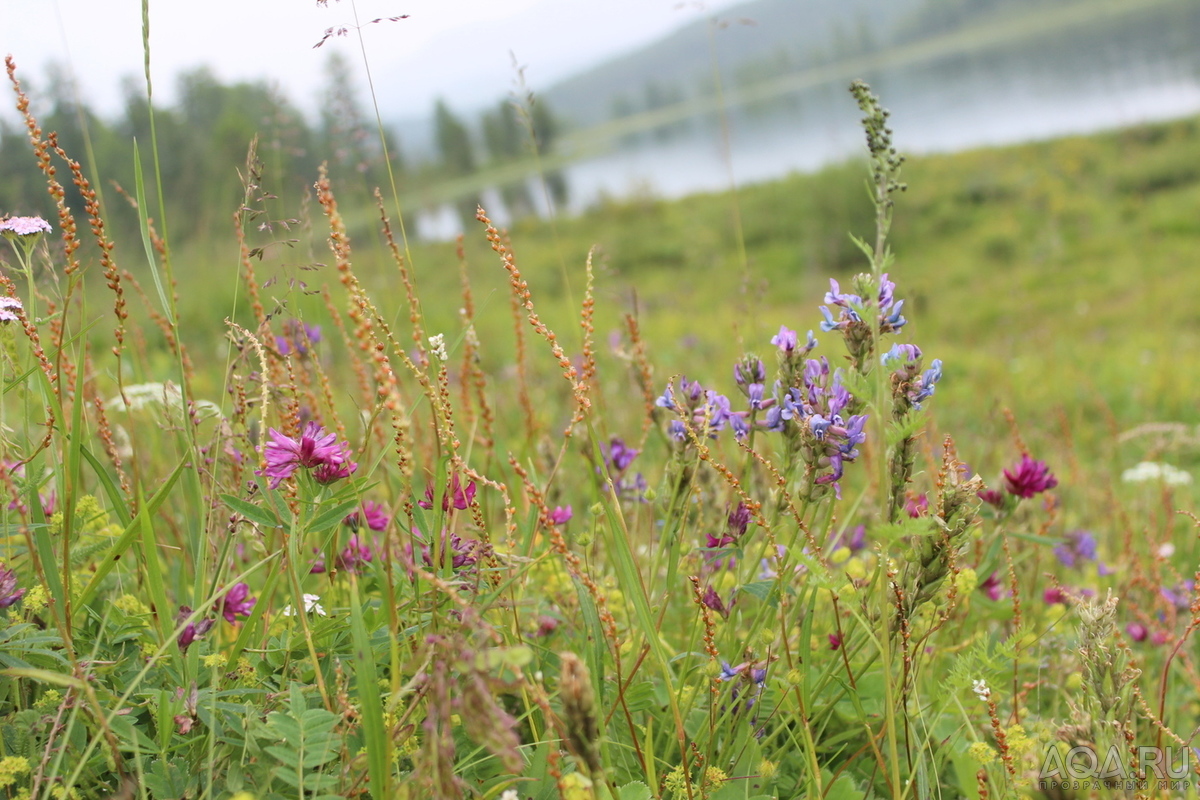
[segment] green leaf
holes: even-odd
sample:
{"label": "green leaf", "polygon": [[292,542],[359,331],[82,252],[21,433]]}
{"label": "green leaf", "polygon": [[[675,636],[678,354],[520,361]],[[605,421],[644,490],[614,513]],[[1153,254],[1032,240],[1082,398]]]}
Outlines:
{"label": "green leaf", "polygon": [[325,510],[306,526],[308,532],[313,534],[320,533],[340,523],[342,519],[357,508],[361,502],[356,498]]}
{"label": "green leaf", "polygon": [[230,494],[221,494],[220,498],[222,502],[242,516],[255,523],[266,528],[278,528],[281,524],[278,518],[268,511],[258,506]]}
{"label": "green leaf", "polygon": [[651,789],[644,783],[636,781],[626,784],[618,789],[618,800],[649,800],[652,796]]}

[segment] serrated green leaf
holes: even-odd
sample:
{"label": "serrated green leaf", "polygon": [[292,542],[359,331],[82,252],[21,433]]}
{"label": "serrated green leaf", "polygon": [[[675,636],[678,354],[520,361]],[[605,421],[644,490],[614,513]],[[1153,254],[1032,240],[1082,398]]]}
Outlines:
{"label": "serrated green leaf", "polygon": [[618,789],[618,800],[649,800],[652,796],[651,789],[644,783],[636,781],[626,784]]}

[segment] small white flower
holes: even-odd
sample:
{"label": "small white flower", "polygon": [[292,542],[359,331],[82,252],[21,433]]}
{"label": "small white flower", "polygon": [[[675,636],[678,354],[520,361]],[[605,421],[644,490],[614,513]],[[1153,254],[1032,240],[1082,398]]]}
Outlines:
{"label": "small white flower", "polygon": [[[303,595],[303,599],[306,613],[315,613],[322,616],[327,616],[325,609],[319,604],[320,596],[316,594],[306,594]],[[293,615],[292,605],[288,605],[282,611],[283,615],[289,617]]]}
{"label": "small white flower", "polygon": [[1157,554],[1160,558],[1167,559],[1174,555],[1176,549],[1173,543],[1167,543],[1161,544],[1157,550]]}
{"label": "small white flower", "polygon": [[513,789],[509,789],[504,791],[500,797],[500,800],[520,800],[519,794]]}
{"label": "small white flower", "polygon": [[1133,467],[1122,472],[1122,481],[1129,483],[1141,483],[1153,481],[1161,481],[1170,486],[1180,486],[1189,484],[1193,481],[1191,474],[1169,464],[1154,462],[1142,462]]}
{"label": "small white flower", "polygon": [[445,345],[445,339],[444,334],[437,334],[430,337],[428,341],[434,356],[436,356],[440,361],[444,362],[448,361],[448,356]]}
{"label": "small white flower", "polygon": [[990,697],[991,692],[989,687],[987,686],[986,681],[982,679],[978,679],[973,682],[973,692],[982,700],[987,701]]}

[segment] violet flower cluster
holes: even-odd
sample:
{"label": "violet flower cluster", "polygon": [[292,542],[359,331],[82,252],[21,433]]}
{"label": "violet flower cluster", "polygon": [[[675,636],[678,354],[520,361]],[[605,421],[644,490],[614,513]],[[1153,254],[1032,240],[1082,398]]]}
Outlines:
{"label": "violet flower cluster", "polygon": [[[825,303],[839,310],[837,316],[826,306],[821,306],[820,310],[825,319],[820,326],[824,332],[838,331],[842,333],[851,356],[857,368],[861,369],[875,346],[873,324],[862,316],[874,312],[878,314],[878,333],[882,335],[899,331],[908,321],[901,315],[904,300],[895,300],[894,295],[895,286],[886,273],[880,276],[876,292],[873,275],[865,274],[855,278],[856,287],[861,294],[842,292],[837,280],[830,279],[830,291],[826,293]],[[875,295],[868,300],[861,295],[869,293]]]}
{"label": "violet flower cluster", "polygon": [[717,438],[718,433],[728,427],[732,429],[736,438],[743,439],[749,432],[749,425],[746,420],[747,412],[736,412],[732,410],[729,398],[713,390],[707,390],[697,381],[690,381],[685,377],[681,377],[678,391],[670,382],[663,394],[656,401],[657,406],[674,412],[678,415],[668,423],[668,434],[678,442],[687,443],[690,438],[685,419],[698,438]]}
{"label": "violet flower cluster", "polygon": [[816,471],[824,472],[815,479],[817,484],[836,484],[844,473],[844,464],[858,457],[857,446],[866,440],[865,425],[868,416],[862,414],[845,414],[854,399],[842,384],[840,370],[831,372],[827,358],[806,360],[802,378],[802,386],[788,388],[768,410],[765,422],[767,428],[795,436],[800,442],[805,461]]}
{"label": "violet flower cluster", "polygon": [[[601,443],[601,451],[604,461],[603,468],[609,476],[618,495],[625,498],[641,497],[649,486],[641,472],[630,473],[630,468],[640,451],[629,447],[621,437],[613,436],[607,445]],[[602,469],[597,466],[597,473]]]}
{"label": "violet flower cluster", "polygon": [[303,356],[308,354],[311,347],[321,341],[321,329],[319,325],[309,325],[298,319],[289,319],[283,323],[283,335],[275,337],[276,349],[283,355],[295,354]]}

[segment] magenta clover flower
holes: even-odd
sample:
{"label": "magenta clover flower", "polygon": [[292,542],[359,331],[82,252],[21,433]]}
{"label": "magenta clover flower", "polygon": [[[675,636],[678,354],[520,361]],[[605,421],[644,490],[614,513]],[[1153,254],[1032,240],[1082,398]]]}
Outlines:
{"label": "magenta clover flower", "polygon": [[550,522],[555,525],[562,525],[569,521],[573,516],[573,508],[568,504],[567,506],[556,506],[550,513]]}
{"label": "magenta clover flower", "polygon": [[[191,644],[210,630],[214,623],[214,619],[205,618],[196,622],[188,623],[178,636],[177,643],[181,651],[185,652]],[[188,606],[181,606],[176,618],[176,622],[181,622],[191,616],[193,610]]]}
{"label": "magenta clover flower", "polygon": [[349,539],[348,546],[341,551],[338,558],[339,568],[352,572],[356,572],[359,565],[371,562],[373,558],[373,552],[369,545],[356,534]]}
{"label": "magenta clover flower", "polygon": [[1004,470],[1005,488],[1011,494],[1017,497],[1027,499],[1058,486],[1058,481],[1044,462],[1032,459],[1028,454],[1024,454],[1021,461],[1010,470]]}
{"label": "magenta clover flower", "polygon": [[220,612],[228,622],[236,622],[238,617],[248,617],[256,602],[256,598],[249,598],[249,586],[244,582],[239,582],[229,589],[221,600]]}
{"label": "magenta clover flower", "polygon": [[328,483],[351,474],[358,466],[349,460],[350,452],[349,443],[337,444],[335,433],[327,432],[315,421],[309,421],[299,439],[293,439],[273,428],[269,430],[270,440],[263,449],[266,467],[256,474],[270,478],[270,488],[274,489],[299,468],[316,470],[313,475],[319,482]]}
{"label": "magenta clover flower", "polygon": [[[474,500],[476,493],[476,486],[473,480],[469,481],[464,489],[458,475],[452,475],[449,491],[442,497],[442,512],[448,512],[451,506],[458,510],[465,510]],[[434,494],[435,490],[433,484],[428,484],[425,490],[425,500],[418,501],[417,505],[424,509],[432,509],[434,504]]]}
{"label": "magenta clover flower", "polygon": [[344,518],[343,523],[356,531],[365,523],[369,529],[377,532],[385,530],[390,522],[391,518],[385,507],[372,501],[364,501],[359,510],[351,513]]}

